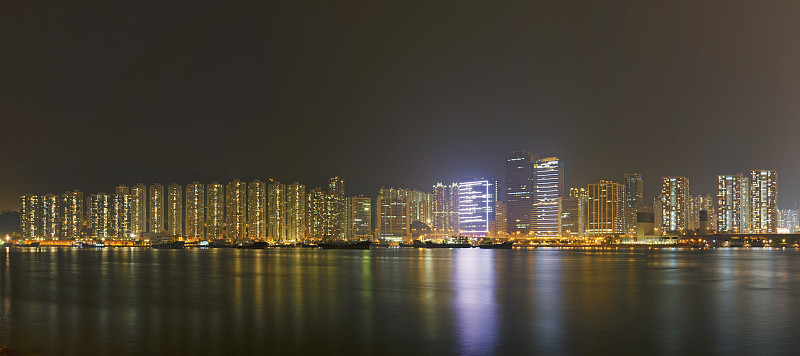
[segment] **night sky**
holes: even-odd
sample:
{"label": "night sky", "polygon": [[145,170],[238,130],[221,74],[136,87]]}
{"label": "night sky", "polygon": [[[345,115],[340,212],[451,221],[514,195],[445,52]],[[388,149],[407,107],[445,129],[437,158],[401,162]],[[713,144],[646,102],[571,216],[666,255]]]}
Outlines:
{"label": "night sky", "polygon": [[795,137],[800,129],[800,1],[580,1],[452,1],[213,2],[115,1],[45,3],[13,0],[0,4],[0,140],[0,209],[16,209],[19,194],[57,192],[69,189],[112,192],[116,184],[270,178],[322,186],[328,176],[339,175],[347,180],[348,193],[374,196],[379,185],[429,188],[433,183],[477,176],[504,178],[504,158],[511,150],[525,148],[544,156],[555,155],[564,159],[567,187],[582,186],[600,179],[621,180],[625,171],[643,172],[647,196],[655,196],[660,175],[690,176],[692,194],[716,193],[715,175],[775,168],[779,175],[780,205],[785,208],[800,200],[800,165]]}

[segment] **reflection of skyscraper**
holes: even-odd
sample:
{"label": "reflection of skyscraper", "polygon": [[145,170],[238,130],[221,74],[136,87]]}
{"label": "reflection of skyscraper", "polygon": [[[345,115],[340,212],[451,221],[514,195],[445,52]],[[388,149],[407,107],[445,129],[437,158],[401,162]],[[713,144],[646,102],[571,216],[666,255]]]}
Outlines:
{"label": "reflection of skyscraper", "polygon": [[306,214],[305,210],[306,206],[306,197],[305,186],[297,182],[295,182],[286,186],[286,215],[287,237],[288,241],[304,241],[306,237]]}
{"label": "reflection of skyscraper", "polygon": [[185,224],[186,234],[186,238],[191,239],[201,239],[205,238],[205,188],[203,184],[196,181],[186,186],[186,219]]}
{"label": "reflection of skyscraper", "polygon": [[749,204],[750,212],[750,231],[753,233],[777,233],[777,208],[778,204],[777,199],[777,175],[775,170],[752,170],[750,174],[750,188],[749,192],[750,196]]}
{"label": "reflection of skyscraper", "polygon": [[267,184],[258,180],[249,183],[247,189],[247,238],[255,240],[264,240],[267,236]]}
{"label": "reflection of skyscraper", "polygon": [[141,236],[142,233],[147,231],[147,207],[146,203],[147,199],[147,189],[143,184],[139,183],[131,187],[130,193],[131,197],[131,233],[136,237]]}
{"label": "reflection of skyscraper", "polygon": [[740,174],[734,175],[718,175],[717,214],[717,230],[721,233],[725,233],[736,234],[746,232],[744,218],[746,216],[745,209],[748,187],[747,178]]}
{"label": "reflection of skyscraper", "polygon": [[181,237],[183,236],[183,202],[182,189],[180,185],[173,183],[168,186],[167,199],[167,229],[170,235]]}
{"label": "reflection of skyscraper", "polygon": [[533,166],[537,156],[524,151],[514,151],[506,158],[506,185],[505,198],[507,214],[507,229],[508,233],[514,235],[516,234],[527,235],[531,232],[531,228],[534,187],[533,175],[534,173]]}
{"label": "reflection of skyscraper", "polygon": [[217,182],[213,182],[207,185],[206,192],[206,237],[210,240],[218,240],[224,238],[223,229],[225,221],[224,211],[225,209],[225,194],[223,185]]}
{"label": "reflection of skyscraper", "polygon": [[387,188],[381,188],[376,200],[377,220],[378,238],[384,240],[391,240],[395,241],[406,240],[411,240],[411,235],[410,226],[411,222],[410,217],[410,197],[407,189]]}
{"label": "reflection of skyscraper", "polygon": [[663,197],[662,206],[662,222],[661,224],[663,233],[675,231],[680,232],[685,230],[689,227],[691,199],[689,185],[689,179],[686,177],[662,177],[662,183],[661,196]]}
{"label": "reflection of skyscraper", "polygon": [[495,221],[495,211],[497,192],[497,184],[493,177],[488,179],[478,179],[464,180],[459,183],[459,229],[461,234],[472,237],[488,237],[491,223]]}
{"label": "reflection of skyscraper", "polygon": [[163,232],[165,223],[164,208],[164,189],[163,185],[157,183],[150,186],[149,195],[149,231],[153,233],[159,233]]}
{"label": "reflection of skyscraper", "polygon": [[534,189],[533,200],[532,229],[535,236],[541,238],[554,238],[558,237],[559,229],[559,217],[558,204],[559,198],[563,196],[564,182],[564,176],[563,163],[556,157],[549,157],[538,160],[534,166]]}
{"label": "reflection of skyscraper", "polygon": [[226,228],[226,239],[234,241],[241,241],[245,239],[246,233],[246,184],[237,179],[228,183],[226,187],[226,196],[225,200],[226,206],[225,212]]}
{"label": "reflection of skyscraper", "polygon": [[602,181],[588,185],[588,201],[589,205],[588,210],[589,216],[587,234],[590,237],[605,237],[611,235],[619,235],[624,233],[624,186],[618,183],[607,181]]}

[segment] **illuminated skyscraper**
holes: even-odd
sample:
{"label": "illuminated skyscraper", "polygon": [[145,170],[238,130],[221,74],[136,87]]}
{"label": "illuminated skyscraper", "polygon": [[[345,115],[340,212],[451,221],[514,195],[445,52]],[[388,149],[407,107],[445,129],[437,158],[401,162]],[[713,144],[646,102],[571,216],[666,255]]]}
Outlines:
{"label": "illuminated skyscraper", "polygon": [[185,226],[187,239],[205,239],[205,188],[203,184],[196,181],[186,186],[186,217]]}
{"label": "illuminated skyscraper", "polygon": [[22,238],[30,239],[37,238],[42,236],[42,224],[41,211],[40,196],[31,194],[20,196],[20,229]]}
{"label": "illuminated skyscraper", "polygon": [[287,227],[286,240],[299,242],[306,240],[306,197],[305,186],[297,182],[286,185],[286,225]]}
{"label": "illuminated skyscraper", "polygon": [[556,157],[548,157],[537,161],[534,167],[534,185],[532,223],[532,229],[535,237],[542,238],[554,238],[558,237],[559,231],[559,211],[558,200],[563,196],[564,184],[564,175],[563,162]]}
{"label": "illuminated skyscraper", "polygon": [[61,237],[68,239],[77,239],[81,237],[81,232],[83,227],[84,213],[84,204],[82,192],[75,190],[73,191],[68,191],[61,195],[61,207]]}
{"label": "illuminated skyscraper", "polygon": [[89,201],[89,217],[88,226],[90,230],[90,236],[95,239],[105,240],[112,237],[111,220],[111,212],[112,208],[111,203],[111,196],[104,193],[98,193],[90,196]]}
{"label": "illuminated skyscraper", "polygon": [[225,190],[222,184],[216,182],[212,182],[206,186],[206,227],[206,238],[209,240],[220,240],[224,239],[224,235],[225,217],[224,213],[225,209]]}
{"label": "illuminated skyscraper", "polygon": [[328,192],[328,199],[330,200],[330,204],[328,204],[328,225],[327,238],[333,238],[344,239],[346,229],[345,214],[346,208],[345,183],[343,179],[337,176],[329,179]]}
{"label": "illuminated skyscraper", "polygon": [[225,217],[226,223],[226,239],[233,241],[243,241],[246,237],[246,220],[247,216],[246,203],[246,184],[237,179],[228,183],[226,187],[226,196],[225,200],[226,206]]}
{"label": "illuminated skyscraper", "polygon": [[749,202],[750,214],[750,231],[753,233],[777,233],[777,225],[778,221],[777,212],[778,203],[777,188],[777,175],[775,170],[752,170],[750,173],[750,188],[749,192],[750,196]]}
{"label": "illuminated skyscraper", "polygon": [[717,214],[717,232],[722,233],[736,234],[747,232],[745,219],[750,220],[746,210],[749,187],[748,178],[739,173],[735,175],[718,175]]}
{"label": "illuminated skyscraper", "polygon": [[461,234],[475,238],[484,237],[488,237],[491,223],[495,221],[495,211],[497,192],[497,184],[494,178],[487,179],[476,179],[466,180],[459,182],[459,229]]}
{"label": "illuminated skyscraper", "polygon": [[643,190],[643,179],[641,174],[637,173],[625,173],[624,177],[625,181],[625,200],[626,228],[628,233],[634,233],[636,229],[637,214],[645,204],[644,205]]}
{"label": "illuminated skyscraper", "polygon": [[534,164],[536,161],[536,156],[523,150],[521,151],[514,151],[506,158],[506,185],[505,198],[507,213],[507,230],[509,234],[527,236],[531,231],[532,214],[535,184],[533,179],[534,173]]}
{"label": "illuminated skyscraper", "polygon": [[40,237],[47,239],[58,239],[60,235],[60,229],[59,225],[60,221],[59,214],[59,196],[52,194],[48,194],[40,197],[41,212],[40,215],[42,219],[41,228],[42,233]]}
{"label": "illuminated skyscraper", "polygon": [[571,188],[569,196],[560,198],[560,211],[561,217],[560,222],[561,230],[559,238],[584,239],[587,235],[588,209],[588,193],[586,189],[582,188]]}
{"label": "illuminated skyscraper", "polygon": [[800,231],[800,212],[796,209],[782,209],[778,211],[778,216],[779,220],[778,225],[778,233],[795,233]]}
{"label": "illuminated skyscraper", "polygon": [[131,187],[130,193],[131,197],[131,233],[136,237],[141,236],[142,233],[147,231],[147,207],[146,203],[147,199],[147,191],[145,185],[140,183]]}
{"label": "illuminated skyscraper", "polygon": [[442,233],[458,233],[458,184],[454,183],[447,185],[440,183],[433,185],[432,208],[432,229],[437,232]]}
{"label": "illuminated skyscraper", "polygon": [[411,222],[419,221],[429,226],[430,227],[433,223],[432,201],[433,199],[431,194],[414,189],[415,190],[409,190],[410,204],[410,216]]}
{"label": "illuminated skyscraper", "polygon": [[494,229],[489,232],[495,236],[503,236],[507,235],[507,213],[506,206],[505,202],[501,201],[496,202],[495,216],[495,220]]}
{"label": "illuminated skyscraper", "polygon": [[330,200],[327,198],[327,194],[317,187],[310,190],[307,195],[306,208],[306,222],[307,226],[306,231],[306,238],[316,240],[322,239],[325,235],[325,231],[327,211],[327,206]]}
{"label": "illuminated skyscraper", "polygon": [[150,186],[149,191],[149,231],[152,233],[159,233],[163,232],[165,225],[164,193],[164,189],[163,185],[157,183]]}
{"label": "illuminated skyscraper", "polygon": [[348,209],[348,220],[349,224],[348,235],[348,239],[353,240],[371,240],[373,235],[371,220],[372,213],[371,206],[371,199],[367,197],[349,197],[347,199],[349,208]]}
{"label": "illuminated skyscraper", "polygon": [[287,207],[286,186],[278,182],[274,182],[269,185],[268,200],[269,211],[268,218],[268,236],[275,241],[281,241],[288,240],[287,211]]}
{"label": "illuminated skyscraper", "polygon": [[173,183],[168,186],[167,199],[167,229],[169,234],[181,238],[183,237],[183,202],[182,189],[180,185]]}
{"label": "illuminated skyscraper", "polygon": [[268,210],[267,197],[267,184],[257,179],[255,181],[248,183],[247,190],[247,238],[253,240],[265,240],[268,234],[267,215]]}
{"label": "illuminated skyscraper", "polygon": [[662,229],[662,233],[685,231],[689,227],[691,203],[691,199],[689,185],[689,179],[686,177],[662,177],[661,194],[664,198],[662,206],[662,221],[661,225]]}
{"label": "illuminated skyscraper", "polygon": [[588,237],[606,237],[612,235],[619,235],[624,234],[624,207],[625,203],[624,186],[621,184],[609,181],[602,181],[588,185],[588,211],[589,215],[587,233]]}
{"label": "illuminated skyscraper", "polygon": [[112,197],[111,221],[112,237],[116,239],[129,239],[131,236],[131,197],[127,186],[122,185],[117,187],[115,193]]}
{"label": "illuminated skyscraper", "polygon": [[408,189],[387,188],[381,188],[376,200],[377,218],[377,235],[379,239],[384,240],[398,241],[411,239],[411,232],[410,227],[411,221],[410,217],[411,213],[410,208],[411,202]]}
{"label": "illuminated skyscraper", "polygon": [[706,211],[707,224],[705,228],[709,231],[716,231],[716,212],[714,208],[714,197],[713,199],[709,193],[704,196],[702,195],[691,197],[691,208],[689,228],[691,230],[696,230],[700,229],[700,225],[701,211]]}

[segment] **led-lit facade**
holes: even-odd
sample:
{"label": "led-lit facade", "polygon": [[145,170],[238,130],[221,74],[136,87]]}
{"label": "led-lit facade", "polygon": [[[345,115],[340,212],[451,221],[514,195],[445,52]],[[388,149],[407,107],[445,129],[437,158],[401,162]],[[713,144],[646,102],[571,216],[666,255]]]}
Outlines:
{"label": "led-lit facade", "polygon": [[251,240],[263,240],[267,238],[267,212],[268,208],[267,201],[267,183],[256,180],[247,184],[247,238]]}
{"label": "led-lit facade", "polygon": [[492,178],[487,179],[478,179],[464,180],[459,182],[459,230],[461,235],[477,238],[489,236],[491,222],[495,221],[495,209],[497,193],[497,182]]}
{"label": "led-lit facade", "polygon": [[613,235],[620,235],[625,233],[624,216],[624,185],[609,181],[601,181],[598,183],[589,184],[587,189],[588,201],[588,214],[587,237],[605,237]]}
{"label": "led-lit facade", "polygon": [[376,215],[377,237],[382,240],[398,241],[411,239],[411,233],[410,226],[411,222],[410,215],[411,213],[410,208],[411,202],[408,190],[395,188],[381,188],[376,199],[376,209],[378,210]]}
{"label": "led-lit facade", "polygon": [[174,182],[168,186],[167,193],[167,224],[166,228],[168,234],[174,237],[181,238],[183,237],[183,202],[182,187]]}
{"label": "led-lit facade", "polygon": [[750,231],[753,233],[777,233],[778,215],[777,217],[778,201],[778,190],[777,173],[773,170],[752,170],[750,173],[749,205],[750,211]]}
{"label": "led-lit facade", "polygon": [[305,185],[295,182],[290,184],[286,185],[286,239],[290,241],[300,242],[306,240],[306,196]]}
{"label": "led-lit facade", "polygon": [[554,238],[558,237],[559,231],[559,209],[558,200],[563,196],[564,184],[564,175],[563,162],[556,157],[549,157],[538,160],[534,166],[534,187],[532,221],[532,230],[535,237],[540,238]]}
{"label": "led-lit facade", "polygon": [[506,159],[506,185],[505,198],[507,213],[507,232],[511,235],[520,235],[527,236],[531,232],[532,214],[535,187],[534,176],[534,164],[536,161],[536,155],[520,150],[522,151],[513,151]]}
{"label": "led-lit facade", "polygon": [[662,177],[661,184],[661,195],[663,198],[663,203],[661,207],[661,228],[662,233],[677,232],[682,232],[688,229],[690,219],[691,199],[689,187],[689,179],[686,177]]}
{"label": "led-lit facade", "polygon": [[186,186],[185,211],[185,235],[187,239],[205,239],[205,195],[206,193],[204,185],[196,181]]}
{"label": "led-lit facade", "polygon": [[225,187],[216,181],[206,185],[206,207],[205,224],[206,238],[212,241],[217,240],[221,240],[225,238],[224,230],[225,222]]}
{"label": "led-lit facade", "polygon": [[226,185],[226,196],[225,201],[226,205],[225,214],[226,217],[225,236],[227,240],[236,241],[243,241],[246,236],[246,189],[246,184],[237,179],[230,182]]}
{"label": "led-lit facade", "polygon": [[164,203],[165,199],[164,197],[165,193],[163,185],[157,183],[150,186],[148,199],[149,203],[148,224],[148,228],[151,233],[160,233],[164,231],[165,223],[165,207]]}

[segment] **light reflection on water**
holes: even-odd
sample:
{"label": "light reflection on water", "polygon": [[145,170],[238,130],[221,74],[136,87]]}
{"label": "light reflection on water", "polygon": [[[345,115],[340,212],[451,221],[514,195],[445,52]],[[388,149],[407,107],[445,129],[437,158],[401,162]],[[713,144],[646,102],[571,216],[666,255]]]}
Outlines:
{"label": "light reflection on water", "polygon": [[799,346],[800,291],[800,251],[759,249],[571,251],[567,250],[387,249],[360,251],[295,249],[255,250],[214,249],[166,250],[111,248],[99,250],[45,248],[41,249],[0,249],[0,344],[17,350],[45,355],[138,354],[337,354],[353,351],[360,354],[620,354],[769,354],[794,352]]}

